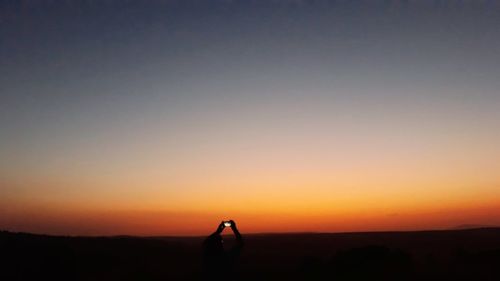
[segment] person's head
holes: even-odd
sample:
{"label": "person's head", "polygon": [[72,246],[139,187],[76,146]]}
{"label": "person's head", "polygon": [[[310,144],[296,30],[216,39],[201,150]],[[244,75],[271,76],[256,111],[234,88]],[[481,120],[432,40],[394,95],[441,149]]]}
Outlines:
{"label": "person's head", "polygon": [[204,252],[209,255],[214,255],[219,254],[224,252],[223,241],[221,236],[219,235],[211,235],[205,240],[204,245]]}

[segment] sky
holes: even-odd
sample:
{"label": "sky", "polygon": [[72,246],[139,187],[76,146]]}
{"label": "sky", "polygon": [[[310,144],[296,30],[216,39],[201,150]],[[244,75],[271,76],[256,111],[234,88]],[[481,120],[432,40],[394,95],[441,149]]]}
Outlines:
{"label": "sky", "polygon": [[0,229],[62,235],[205,235],[213,231],[221,220],[234,219],[242,232],[325,232],[446,229],[465,224],[500,226],[500,1],[445,0],[439,1],[362,1],[157,0],[153,1],[117,0],[96,1],[88,0],[0,1]]}

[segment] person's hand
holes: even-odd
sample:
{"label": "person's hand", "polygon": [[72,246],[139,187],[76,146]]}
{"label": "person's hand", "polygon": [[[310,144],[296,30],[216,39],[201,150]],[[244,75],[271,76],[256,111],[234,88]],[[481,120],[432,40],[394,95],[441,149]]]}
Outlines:
{"label": "person's hand", "polygon": [[220,234],[224,229],[225,228],[224,221],[222,221],[218,226],[216,232]]}

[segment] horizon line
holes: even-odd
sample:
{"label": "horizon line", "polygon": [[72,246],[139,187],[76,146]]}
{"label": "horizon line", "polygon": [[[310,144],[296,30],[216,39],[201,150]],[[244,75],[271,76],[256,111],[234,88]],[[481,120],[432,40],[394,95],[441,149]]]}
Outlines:
{"label": "horizon line", "polygon": [[[406,230],[380,230],[358,231],[321,232],[308,231],[286,232],[242,232],[243,235],[249,235],[253,236],[264,235],[295,235],[306,234],[311,235],[334,234],[358,234],[381,233],[403,233],[426,232],[464,231],[487,229],[500,229],[500,226],[493,225],[489,226],[474,226],[462,228],[458,226],[450,228],[434,229]],[[211,234],[201,235],[131,235],[127,234],[107,235],[71,235],[38,233],[34,232],[13,231],[2,229],[0,229],[0,233],[7,233],[25,235],[45,236],[54,237],[79,238],[153,238],[199,238]],[[223,234],[223,236],[230,236],[230,234]]]}

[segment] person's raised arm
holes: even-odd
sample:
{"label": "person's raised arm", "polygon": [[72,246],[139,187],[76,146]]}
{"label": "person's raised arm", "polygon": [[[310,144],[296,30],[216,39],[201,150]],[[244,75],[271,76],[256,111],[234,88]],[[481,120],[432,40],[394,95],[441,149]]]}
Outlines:
{"label": "person's raised arm", "polygon": [[237,243],[241,244],[241,245],[243,244],[243,240],[241,235],[237,228],[236,223],[232,220],[230,220],[231,226],[230,226],[235,236]]}
{"label": "person's raised arm", "polygon": [[225,227],[224,222],[223,220],[218,226],[215,232],[210,235],[210,236],[219,235],[221,234]]}
{"label": "person's raised arm", "polygon": [[220,244],[222,239],[221,236],[221,234],[225,227],[224,222],[221,222],[218,226],[216,230],[205,239],[203,243],[204,247],[210,248]]}

